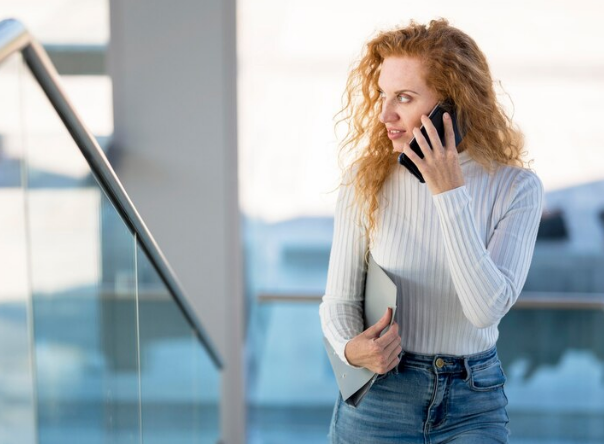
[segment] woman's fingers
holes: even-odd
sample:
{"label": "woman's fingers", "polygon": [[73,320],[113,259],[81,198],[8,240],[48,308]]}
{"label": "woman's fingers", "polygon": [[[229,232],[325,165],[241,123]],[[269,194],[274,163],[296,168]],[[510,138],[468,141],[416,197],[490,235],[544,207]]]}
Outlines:
{"label": "woman's fingers", "polygon": [[387,373],[395,367],[397,366],[400,361],[399,357],[398,356],[402,349],[399,345],[395,350],[388,360],[388,364],[384,370],[383,372],[378,372],[381,376],[385,373]]}
{"label": "woman's fingers", "polygon": [[375,341],[380,348],[376,354],[376,360],[375,362],[377,371],[375,372],[382,374],[389,370],[393,367],[392,363],[396,361],[399,354],[402,349],[401,342],[401,338],[398,334],[398,324],[393,323],[388,332]]}
{"label": "woman's fingers", "polygon": [[390,362],[393,354],[398,354],[397,349],[401,343],[401,339],[398,333],[398,324],[394,321],[389,329],[385,334],[378,338],[367,335],[366,331],[356,336],[347,343],[344,351],[346,359],[353,365],[366,367],[377,373],[382,373]]}
{"label": "woman's fingers", "polygon": [[398,356],[402,349],[400,342],[399,343],[393,342],[391,345],[381,352],[374,362],[375,367],[374,367],[373,371],[377,373],[382,374],[390,370],[394,366],[391,364],[398,362]]}
{"label": "woman's fingers", "polygon": [[455,136],[451,117],[448,113],[444,113],[443,117],[443,121],[445,130],[445,150],[451,150],[456,151]]}
{"label": "woman's fingers", "polygon": [[398,365],[398,364],[400,360],[398,356],[399,352],[400,354],[400,349],[392,358],[390,361],[386,371],[387,372],[391,370]]}
{"label": "woman's fingers", "polygon": [[393,339],[384,349],[384,354],[389,355],[392,351],[394,349],[399,345],[401,344],[400,337],[396,336],[398,337],[393,338]]}
{"label": "woman's fingers", "polygon": [[409,144],[405,143],[403,148],[403,152],[420,170],[421,172],[424,163],[424,159],[420,158],[410,147]]}
{"label": "woman's fingers", "polygon": [[388,307],[383,316],[373,325],[369,327],[365,330],[364,334],[370,338],[376,338],[385,328],[389,326],[391,321],[392,315],[392,308]]}
{"label": "woman's fingers", "polygon": [[[430,119],[425,115],[421,115],[421,121],[427,133],[430,140],[430,144],[432,147],[429,154],[438,154],[442,152],[443,148],[438,132]],[[426,155],[425,151],[423,155]]]}
{"label": "woman's fingers", "polygon": [[445,113],[443,116],[443,121],[445,128],[445,149],[440,141],[434,126],[428,119],[422,116],[422,120],[431,140],[439,141],[432,144],[437,149],[431,150],[425,138],[418,128],[414,128],[413,133],[423,155],[425,159],[421,159],[408,145],[405,145],[403,151],[408,158],[415,164],[423,176],[432,194],[435,195],[458,187],[464,185],[464,177],[459,163],[458,154],[455,143],[455,138],[452,120],[449,114]]}
{"label": "woman's fingers", "polygon": [[394,321],[387,332],[383,335],[375,340],[382,348],[386,348],[389,344],[398,339],[399,343],[401,338],[398,334],[398,324]]}
{"label": "woman's fingers", "polygon": [[[432,155],[430,147],[426,139],[418,127],[413,128],[413,133],[416,141],[424,157],[424,162]],[[408,151],[413,152],[407,144],[404,148],[408,148],[407,152]]]}

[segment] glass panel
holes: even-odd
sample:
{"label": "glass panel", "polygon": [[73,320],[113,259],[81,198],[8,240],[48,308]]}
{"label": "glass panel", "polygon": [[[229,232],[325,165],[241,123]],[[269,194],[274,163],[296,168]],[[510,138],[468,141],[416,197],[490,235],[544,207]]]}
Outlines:
{"label": "glass panel", "polygon": [[218,371],[149,260],[140,245],[137,249],[137,269],[139,296],[139,326],[140,336],[141,390],[143,437],[146,444],[165,443],[202,443],[215,444],[220,436],[219,404],[220,376]]}
{"label": "glass panel", "polygon": [[27,186],[28,220],[34,323],[39,443],[99,443],[103,442],[138,443],[140,439],[135,282],[134,237],[92,177],[89,167],[61,121],[28,70],[24,70],[21,106],[27,135]]}
{"label": "glass panel", "polygon": [[[324,290],[333,228],[333,219],[320,217],[305,217],[272,224],[248,220],[245,226],[246,258],[250,315],[247,339],[249,422],[249,444],[260,444],[266,442],[286,442],[294,444],[312,443],[326,443],[331,416],[338,389],[323,343],[316,296]],[[299,302],[264,300],[261,297],[279,295],[301,298]]]}
{"label": "glass panel", "polygon": [[603,443],[604,437],[604,311],[600,309],[577,309],[569,310],[538,308],[518,309],[506,314],[500,325],[499,354],[508,378],[505,389],[509,400],[508,410],[513,443]]}
{"label": "glass panel", "polygon": [[27,272],[27,250],[25,226],[25,195],[22,187],[23,141],[19,110],[19,71],[22,66],[21,55],[14,55],[0,65],[0,144],[0,225],[0,444],[17,442],[26,444],[35,442],[35,415],[33,397],[33,383],[31,353],[29,286]]}
{"label": "glass panel", "polygon": [[[528,443],[538,442],[557,443],[604,443],[604,273],[604,176],[601,172],[591,181],[546,192],[546,210],[541,221],[535,252],[526,284],[516,306],[501,322],[498,345],[502,363],[509,378],[505,389],[509,399],[508,409],[513,442]],[[593,106],[594,96],[585,81],[573,99],[581,104],[577,109],[590,110]],[[582,144],[583,149],[595,153],[600,152],[603,140],[599,132],[587,131]],[[600,80],[592,85],[594,91],[603,85]],[[562,79],[561,83],[567,84],[569,79]],[[588,124],[585,128],[596,128]],[[554,83],[550,88],[557,89]]]}
{"label": "glass panel", "polygon": [[257,303],[250,327],[250,339],[254,338],[254,352],[250,354],[250,368],[248,388],[250,434],[250,443],[285,442],[293,444],[314,443],[327,443],[327,434],[332,411],[338,390],[329,361],[322,345],[322,334],[316,303],[277,302]]}

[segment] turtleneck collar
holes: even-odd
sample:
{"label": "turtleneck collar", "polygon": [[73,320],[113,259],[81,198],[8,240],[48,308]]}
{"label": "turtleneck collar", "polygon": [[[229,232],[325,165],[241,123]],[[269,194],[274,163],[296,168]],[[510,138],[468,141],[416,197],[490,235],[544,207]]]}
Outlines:
{"label": "turtleneck collar", "polygon": [[460,164],[463,164],[468,162],[472,159],[468,151],[469,150],[464,150],[464,151],[458,154],[458,156]]}

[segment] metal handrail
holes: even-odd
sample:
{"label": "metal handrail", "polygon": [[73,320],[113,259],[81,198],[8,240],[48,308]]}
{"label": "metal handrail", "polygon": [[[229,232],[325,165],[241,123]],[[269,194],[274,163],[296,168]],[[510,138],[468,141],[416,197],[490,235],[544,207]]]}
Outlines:
{"label": "metal handrail", "polygon": [[[528,291],[522,293],[511,309],[516,310],[551,309],[568,310],[604,310],[604,293],[582,293],[548,292],[538,292]],[[300,303],[321,303],[323,295],[318,294],[298,293],[281,293],[262,292],[257,297],[258,303],[273,303],[277,302]]]}
{"label": "metal handrail", "polygon": [[180,309],[217,367],[222,369],[223,363],[219,353],[187,301],[184,291],[175,274],[130,199],[93,135],[85,125],[66,95],[59,82],[59,76],[44,49],[29,33],[20,21],[13,19],[0,21],[0,63],[16,52],[21,52],[28,67],[42,88],[76,143],[91,169],[92,173],[114,206],[135,234],[154,267],[169,290]]}

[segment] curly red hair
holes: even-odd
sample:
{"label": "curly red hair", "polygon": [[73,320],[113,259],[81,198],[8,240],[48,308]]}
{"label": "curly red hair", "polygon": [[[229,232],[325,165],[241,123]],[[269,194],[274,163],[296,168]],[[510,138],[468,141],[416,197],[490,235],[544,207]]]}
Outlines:
{"label": "curly red hair", "polygon": [[355,189],[356,203],[364,210],[359,213],[366,219],[363,224],[370,239],[375,228],[379,194],[385,180],[397,165],[398,153],[392,152],[392,144],[378,118],[381,108],[377,83],[382,63],[387,56],[408,56],[418,58],[422,63],[426,84],[435,91],[441,99],[450,98],[456,105],[458,124],[468,132],[458,147],[459,152],[467,150],[471,157],[490,171],[497,163],[524,167],[526,163],[522,159],[524,143],[522,133],[514,125],[497,99],[490,70],[486,58],[473,39],[460,30],[450,25],[447,19],[431,20],[428,26],[411,21],[408,26],[382,32],[368,42],[363,55],[350,72],[343,98],[343,107],[335,116],[341,116],[336,125],[345,121],[348,125],[348,133],[341,146],[340,159],[346,154],[352,154],[353,161],[346,169],[350,170]]}

